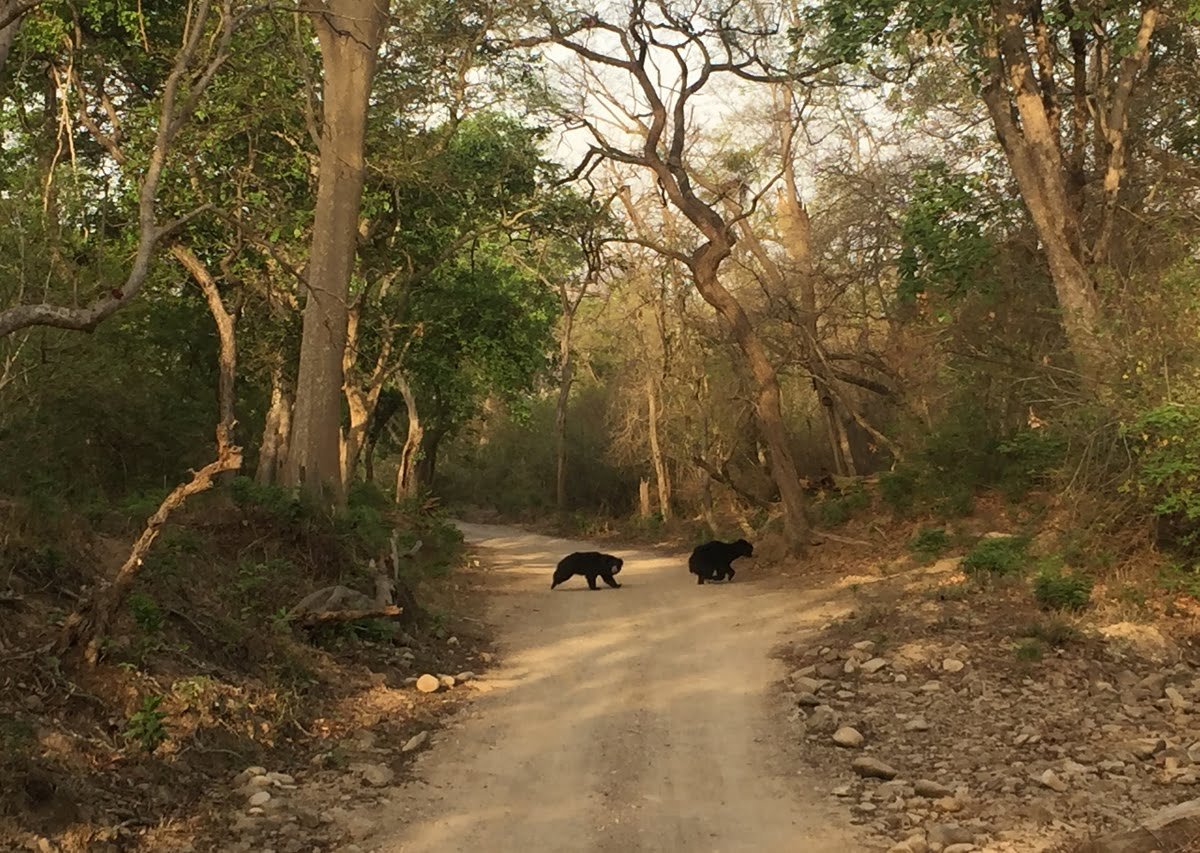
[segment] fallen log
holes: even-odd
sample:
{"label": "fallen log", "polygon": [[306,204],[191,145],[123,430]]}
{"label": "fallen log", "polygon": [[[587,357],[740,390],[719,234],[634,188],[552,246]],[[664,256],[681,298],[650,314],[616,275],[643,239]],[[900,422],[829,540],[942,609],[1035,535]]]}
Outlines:
{"label": "fallen log", "polygon": [[403,608],[393,605],[383,607],[360,610],[340,610],[313,612],[308,613],[298,619],[298,624],[305,627],[312,627],[323,624],[346,622],[368,619],[393,618],[400,616],[404,612]]}

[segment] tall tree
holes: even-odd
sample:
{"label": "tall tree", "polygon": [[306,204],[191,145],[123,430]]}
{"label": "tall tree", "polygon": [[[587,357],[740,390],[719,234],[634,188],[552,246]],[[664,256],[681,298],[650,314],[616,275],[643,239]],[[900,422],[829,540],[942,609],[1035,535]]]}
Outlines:
{"label": "tall tree", "polygon": [[840,0],[829,0],[811,11],[812,39],[822,57],[856,61],[883,51],[911,58],[914,54],[943,69],[948,57],[967,74],[986,109],[1040,241],[1053,282],[1066,335],[1084,384],[1095,393],[1105,393],[1112,349],[1106,342],[1096,269],[1110,258],[1121,187],[1125,174],[1130,116],[1135,112],[1137,84],[1150,59],[1152,41],[1168,11],[1160,0],[1089,6],[1066,0],[1049,7],[1040,0],[958,0],[899,3],[888,0],[865,9]]}
{"label": "tall tree", "polygon": [[[526,42],[550,41],[574,53],[590,70],[582,75],[591,96],[604,101],[605,108],[620,118],[618,132],[632,132],[637,140],[625,145],[593,118],[586,102],[573,116],[593,133],[591,156],[648,170],[668,202],[699,232],[700,242],[689,251],[679,251],[651,238],[638,240],[686,267],[700,296],[717,311],[737,345],[754,388],[754,408],[759,430],[768,448],[770,469],[781,503],[785,538],[792,549],[802,548],[810,537],[804,497],[784,422],[780,379],[763,341],[741,302],[722,281],[722,267],[738,240],[735,221],[720,212],[721,200],[704,191],[695,178],[692,148],[695,142],[689,117],[698,96],[716,76],[748,81],[788,79],[765,61],[763,51],[774,30],[750,20],[732,21],[730,12],[696,13],[694,9],[636,0],[605,18],[590,14],[546,19],[549,34]],[[603,76],[614,71],[627,76],[634,88],[629,96],[614,93]]]}
{"label": "tall tree", "polygon": [[322,56],[322,117],[317,199],[308,271],[298,378],[284,483],[304,490],[327,506],[341,506],[345,500],[340,448],[344,351],[346,346],[350,281],[356,260],[359,219],[364,181],[364,152],[368,109],[380,46],[388,19],[387,0],[327,0],[315,4],[311,14]]}

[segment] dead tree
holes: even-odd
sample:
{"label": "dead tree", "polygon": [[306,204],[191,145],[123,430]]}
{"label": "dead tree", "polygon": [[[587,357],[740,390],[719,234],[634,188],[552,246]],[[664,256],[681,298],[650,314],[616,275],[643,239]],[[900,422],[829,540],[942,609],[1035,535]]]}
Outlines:
{"label": "dead tree", "polygon": [[[594,142],[578,174],[588,174],[599,159],[622,163],[646,171],[669,204],[686,217],[701,237],[690,251],[682,251],[651,238],[630,238],[685,266],[698,292],[718,313],[736,343],[755,390],[754,409],[759,430],[769,449],[771,474],[780,494],[786,539],[793,550],[801,549],[810,538],[803,492],[784,425],[780,385],[775,366],[742,304],[722,282],[721,268],[738,240],[736,224],[721,213],[718,200],[707,196],[694,178],[688,117],[696,98],[716,76],[766,82],[793,79],[771,67],[762,55],[774,31],[748,20],[734,25],[726,17],[733,12],[708,13],[634,0],[617,19],[590,14],[561,20],[545,12],[546,33],[520,41],[527,45],[554,43],[571,52],[582,65],[578,81],[614,115],[621,140],[633,133],[637,144],[626,144],[580,109],[569,118],[590,130]],[[634,89],[628,97],[614,92],[605,76],[614,72],[627,77]]]}

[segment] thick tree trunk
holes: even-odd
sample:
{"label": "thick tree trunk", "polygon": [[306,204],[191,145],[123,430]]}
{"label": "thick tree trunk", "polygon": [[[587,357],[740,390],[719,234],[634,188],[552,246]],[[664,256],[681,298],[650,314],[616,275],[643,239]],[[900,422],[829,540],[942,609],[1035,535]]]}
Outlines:
{"label": "thick tree trunk", "polygon": [[407,413],[408,429],[401,453],[401,457],[397,473],[395,496],[397,502],[416,495],[419,490],[419,482],[417,474],[417,462],[423,441],[424,431],[419,415],[415,396],[405,376],[397,375],[395,383],[403,396]]}
{"label": "thick tree trunk", "polygon": [[718,268],[723,255],[710,243],[697,251],[692,260],[692,268],[697,288],[703,298],[718,311],[729,327],[742,354],[755,386],[755,413],[761,434],[768,446],[771,475],[778,489],[783,511],[784,535],[790,548],[796,550],[804,548],[810,539],[810,527],[805,514],[805,501],[784,425],[782,409],[782,396],[777,374],[758,335],[740,304],[719,281]]}
{"label": "thick tree trunk", "polygon": [[657,391],[653,378],[648,378],[646,384],[648,411],[648,424],[649,442],[655,475],[660,515],[664,521],[669,520],[671,515],[670,483],[658,436],[658,410]]}
{"label": "thick tree trunk", "polygon": [[343,360],[347,335],[349,283],[356,256],[357,230],[364,179],[364,148],[367,113],[379,46],[388,14],[384,0],[328,0],[312,16],[321,49],[324,74],[322,98],[324,124],[321,137],[318,188],[309,267],[293,428],[285,478],[287,485],[302,488],[327,507],[344,506],[345,494],[340,438],[343,385]]}
{"label": "thick tree trunk", "polygon": [[[1103,393],[1108,359],[1101,332],[1102,313],[1099,297],[1084,259],[1078,212],[1072,205],[1067,168],[1033,74],[1023,28],[1024,8],[1011,0],[1001,2],[996,41],[987,46],[992,75],[982,94],[1044,251],[1059,304],[1063,328],[1085,386],[1094,393]],[[1021,123],[1018,127],[1012,112],[1014,105]]]}
{"label": "thick tree trunk", "polygon": [[439,427],[423,430],[421,450],[419,458],[416,464],[416,476],[418,490],[432,490],[435,485],[438,457],[441,442],[446,433],[444,429]]}
{"label": "thick tree trunk", "polygon": [[639,479],[639,517],[643,519],[649,518],[651,511],[650,484],[648,478],[643,477]]}

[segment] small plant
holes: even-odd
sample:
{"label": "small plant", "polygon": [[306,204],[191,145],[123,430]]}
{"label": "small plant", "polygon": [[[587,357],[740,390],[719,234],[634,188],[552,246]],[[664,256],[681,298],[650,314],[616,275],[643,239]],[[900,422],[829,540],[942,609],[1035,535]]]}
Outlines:
{"label": "small plant", "polygon": [[1021,632],[1022,636],[1035,639],[1053,648],[1063,648],[1075,641],[1079,638],[1079,631],[1069,623],[1061,619],[1051,619],[1046,621],[1032,623]]}
{"label": "small plant", "polygon": [[163,697],[159,695],[145,697],[139,710],[130,716],[124,735],[128,738],[137,741],[145,752],[152,753],[168,738],[168,732],[163,722],[166,717],[165,712],[159,710]]}
{"label": "small plant", "polygon": [[940,586],[928,592],[926,596],[942,601],[960,601],[966,598],[972,591],[971,585],[964,583],[955,583]]}
{"label": "small plant", "polygon": [[139,630],[145,634],[157,634],[161,629],[165,620],[164,614],[155,601],[150,596],[140,592],[135,592],[129,595],[128,604],[133,619]]}
{"label": "small plant", "polygon": [[237,568],[238,576],[235,582],[235,586],[238,593],[244,596],[250,593],[256,592],[270,585],[273,578],[289,574],[294,571],[292,564],[287,559],[276,558],[258,562],[246,559],[240,561]]}
{"label": "small plant", "polygon": [[923,528],[908,542],[908,548],[915,558],[924,562],[931,562],[941,556],[949,547],[951,543],[950,537],[943,528]]}
{"label": "small plant", "polygon": [[1117,593],[1117,600],[1124,604],[1138,609],[1142,609],[1146,608],[1148,601],[1147,594],[1143,589],[1131,584],[1126,584]]}
{"label": "small plant", "polygon": [[1041,640],[1036,638],[1026,638],[1017,643],[1014,648],[1014,652],[1017,659],[1024,662],[1037,662],[1042,660],[1044,656],[1044,646]]}
{"label": "small plant", "polygon": [[977,577],[999,577],[1015,575],[1021,573],[1027,562],[1028,539],[1022,537],[1005,536],[985,538],[979,541],[963,560],[962,569],[967,575]]}
{"label": "small plant", "polygon": [[271,629],[274,633],[285,634],[291,630],[291,617],[289,608],[285,607],[281,607],[270,616],[270,625]]}
{"label": "small plant", "polygon": [[1082,575],[1065,573],[1058,566],[1046,566],[1041,569],[1034,581],[1033,591],[1035,599],[1043,609],[1081,611],[1088,606],[1093,586],[1092,579]]}
{"label": "small plant", "polygon": [[1161,570],[1159,577],[1159,583],[1164,590],[1171,593],[1186,595],[1200,600],[1200,563],[1194,563],[1189,566],[1174,564],[1168,566]]}

